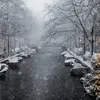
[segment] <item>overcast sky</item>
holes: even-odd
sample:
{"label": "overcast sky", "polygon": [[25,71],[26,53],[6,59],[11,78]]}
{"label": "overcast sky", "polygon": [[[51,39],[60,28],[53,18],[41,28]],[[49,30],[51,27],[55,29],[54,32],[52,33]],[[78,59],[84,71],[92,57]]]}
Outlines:
{"label": "overcast sky", "polygon": [[43,28],[43,20],[42,16],[43,18],[42,14],[43,16],[43,11],[45,8],[45,4],[48,3],[46,4],[51,4],[52,5],[53,4],[55,0],[23,0],[28,8],[33,12],[33,16],[35,16],[37,20],[38,25],[37,30],[35,33],[33,31],[33,35],[31,37],[32,39],[31,40],[35,43],[33,44],[41,42],[40,40],[42,35],[44,34],[43,31],[44,33]]}
{"label": "overcast sky", "polygon": [[33,31],[33,35],[31,37],[32,39],[31,40],[35,43],[33,44],[41,42],[40,39],[41,41],[41,37],[44,33],[43,29],[44,31],[43,26],[43,15],[42,17],[43,13],[43,10],[45,10],[45,4],[48,3],[46,4],[51,4],[52,5],[53,4],[55,0],[23,0],[28,8],[33,12],[33,16],[35,16],[37,20],[38,25],[37,30],[35,33]]}
{"label": "overcast sky", "polygon": [[25,2],[28,7],[29,8],[34,12],[38,14],[42,13],[42,11],[43,11],[45,7],[45,3],[51,4],[55,1],[53,0],[24,0],[22,1],[26,1]]}

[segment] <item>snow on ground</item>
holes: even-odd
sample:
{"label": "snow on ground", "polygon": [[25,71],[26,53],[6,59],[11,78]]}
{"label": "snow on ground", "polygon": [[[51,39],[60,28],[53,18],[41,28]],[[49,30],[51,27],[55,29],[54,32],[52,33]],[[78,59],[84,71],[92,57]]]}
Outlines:
{"label": "snow on ground", "polygon": [[[0,73],[4,72],[8,70],[8,65],[1,63],[0,66]],[[3,70],[2,68],[4,66]],[[1,70],[1,69],[2,69],[2,70]]]}
{"label": "snow on ground", "polygon": [[18,57],[14,57],[7,60],[9,60],[9,63],[18,63],[19,62]]}
{"label": "snow on ground", "polygon": [[66,51],[62,52],[61,55],[64,55],[69,53]]}
{"label": "snow on ground", "polygon": [[[92,71],[93,69],[90,61],[84,61],[82,57],[80,56],[78,56],[74,53],[68,50],[69,51],[65,51],[67,52],[68,55],[68,53],[75,57],[77,59],[86,66],[90,68]],[[66,56],[67,56],[67,55],[66,54]]]}
{"label": "snow on ground", "polygon": [[81,68],[85,68],[79,63],[75,63],[73,69]]}
{"label": "snow on ground", "polygon": [[70,57],[74,57],[70,54],[68,53],[63,56],[65,57],[67,58],[68,57],[72,58]]}
{"label": "snow on ground", "polygon": [[75,59],[70,59],[63,61],[66,63],[72,62],[73,64],[75,61]]}

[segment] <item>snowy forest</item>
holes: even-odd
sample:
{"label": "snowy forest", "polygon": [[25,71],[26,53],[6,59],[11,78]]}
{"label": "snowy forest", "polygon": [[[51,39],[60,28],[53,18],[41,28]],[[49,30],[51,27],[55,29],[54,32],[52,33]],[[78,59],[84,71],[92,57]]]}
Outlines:
{"label": "snowy forest", "polygon": [[8,53],[6,54],[10,55],[8,54],[16,48],[23,47],[26,45],[24,44],[28,44],[29,40],[28,36],[31,35],[32,31],[34,30],[33,25],[35,28],[35,19],[32,14],[26,6],[21,0],[16,0],[18,1],[12,0],[0,0],[0,47],[1,53]]}
{"label": "snowy forest", "polygon": [[78,48],[83,49],[83,53],[85,54],[86,50],[90,51],[93,56],[93,52],[99,52],[99,50],[100,48],[98,48],[100,44],[100,25],[100,1],[98,0],[57,0],[57,2],[55,4],[51,5],[46,5],[46,9],[47,7],[45,14],[48,18],[44,18],[47,19],[44,26],[45,30],[45,34],[46,34],[44,38],[48,39],[49,40],[54,40],[58,38],[59,39],[63,41],[60,41],[61,45],[62,45],[66,44],[71,50],[74,46],[74,48]]}
{"label": "snowy forest", "polygon": [[100,0],[0,0],[0,100],[100,100]]}

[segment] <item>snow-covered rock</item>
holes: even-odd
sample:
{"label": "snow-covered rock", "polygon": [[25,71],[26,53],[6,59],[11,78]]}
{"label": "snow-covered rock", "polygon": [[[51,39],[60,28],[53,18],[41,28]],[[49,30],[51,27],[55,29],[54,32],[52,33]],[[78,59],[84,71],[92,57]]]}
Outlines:
{"label": "snow-covered rock", "polygon": [[75,58],[70,54],[68,53],[63,56],[66,58]]}
{"label": "snow-covered rock", "polygon": [[15,50],[15,53],[19,53],[20,52],[20,48],[15,48],[14,52]]}
{"label": "snow-covered rock", "polygon": [[24,52],[23,51],[20,55],[20,57],[27,58],[28,56],[29,55]]}
{"label": "snow-covered rock", "polygon": [[94,75],[91,73],[86,74],[84,77],[83,77],[79,80],[84,84],[89,81],[93,79]]}
{"label": "snow-covered rock", "polygon": [[32,54],[36,53],[36,49],[32,49],[30,52],[30,54]]}
{"label": "snow-covered rock", "polygon": [[8,58],[9,63],[18,63],[19,61],[18,57],[13,57],[9,59]]}
{"label": "snow-covered rock", "polygon": [[23,58],[21,57],[17,57],[17,58],[20,62]]}
{"label": "snow-covered rock", "polygon": [[81,76],[88,72],[88,69],[87,68],[82,66],[82,65],[78,63],[74,63],[73,67],[74,66],[75,67],[71,68],[70,72],[72,76]]}
{"label": "snow-covered rock", "polygon": [[63,56],[66,54],[69,54],[67,53],[69,52],[65,51],[60,54]]}
{"label": "snow-covered rock", "polygon": [[68,50],[68,53],[75,57],[75,59],[79,60],[80,63],[86,67],[91,68],[89,69],[93,70],[93,68],[91,64],[91,61],[84,61],[82,57],[80,56],[78,56],[74,53]]}
{"label": "snow-covered rock", "polygon": [[8,65],[4,64],[5,63],[0,63],[0,73],[6,72],[8,69]]}
{"label": "snow-covered rock", "polygon": [[94,90],[94,84],[89,85],[91,84],[88,85],[86,84],[83,85],[84,88],[87,93],[88,94],[92,96],[96,95],[93,93],[95,93]]}
{"label": "snow-covered rock", "polygon": [[75,61],[75,59],[68,59],[64,61],[65,65],[68,66],[73,66],[73,65]]}

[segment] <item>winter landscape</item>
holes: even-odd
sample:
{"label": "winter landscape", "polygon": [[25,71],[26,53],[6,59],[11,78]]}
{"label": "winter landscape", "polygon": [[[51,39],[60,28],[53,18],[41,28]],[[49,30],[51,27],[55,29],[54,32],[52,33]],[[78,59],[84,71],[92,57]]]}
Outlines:
{"label": "winter landscape", "polygon": [[0,0],[0,100],[100,100],[100,32],[100,0]]}

